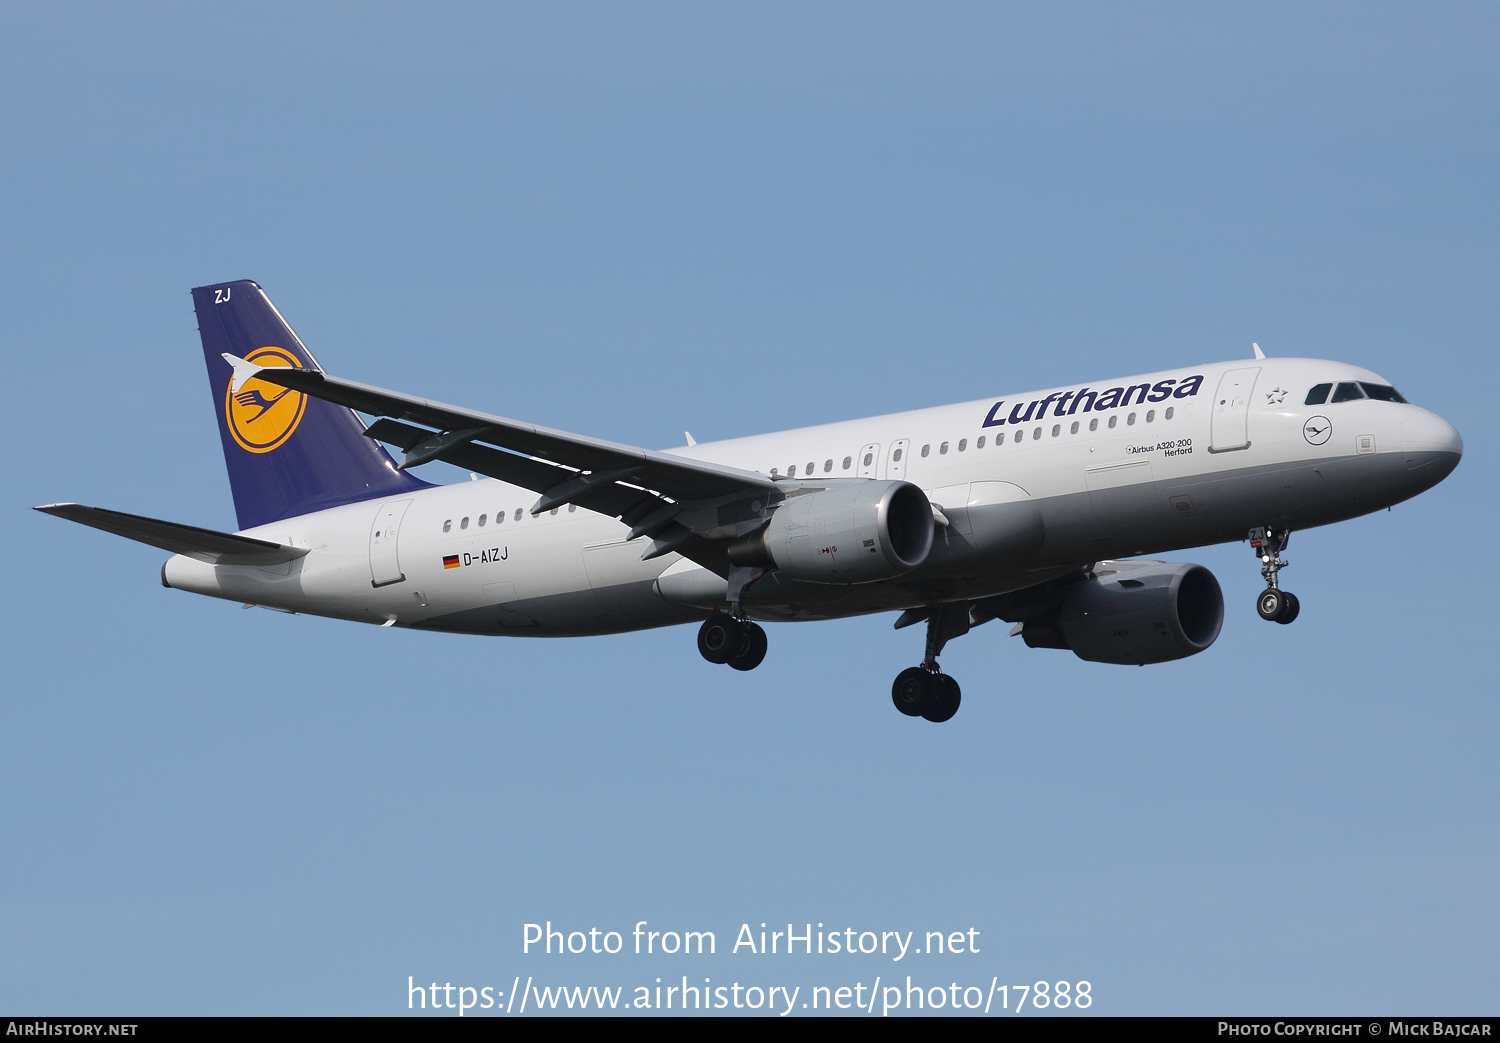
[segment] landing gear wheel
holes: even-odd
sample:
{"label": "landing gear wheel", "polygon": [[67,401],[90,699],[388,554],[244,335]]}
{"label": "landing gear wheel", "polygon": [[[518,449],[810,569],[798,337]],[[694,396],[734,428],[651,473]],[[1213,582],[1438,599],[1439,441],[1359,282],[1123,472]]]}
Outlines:
{"label": "landing gear wheel", "polygon": [[698,634],[698,650],[705,660],[714,664],[725,664],[742,648],[745,640],[743,624],[727,615],[714,615],[705,621]]}
{"label": "landing gear wheel", "polygon": [[942,723],[952,718],[959,709],[961,698],[960,685],[951,677],[944,674],[936,674],[931,677],[935,696],[928,710],[921,715],[927,720],[936,723]]}
{"label": "landing gear wheel", "polygon": [[768,640],[763,628],[752,622],[741,623],[744,636],[735,655],[728,659],[728,663],[734,670],[747,671],[754,669],[764,660],[768,647]]}
{"label": "landing gear wheel", "polygon": [[1274,620],[1281,624],[1289,624],[1296,619],[1300,611],[1300,604],[1296,596],[1289,592],[1281,592],[1283,601],[1283,608]]}
{"label": "landing gear wheel", "polygon": [[911,667],[899,673],[892,687],[892,698],[896,709],[906,716],[914,717],[921,716],[928,707],[931,688],[928,680],[932,675],[927,671],[919,667]]}
{"label": "landing gear wheel", "polygon": [[1288,596],[1277,588],[1267,588],[1258,596],[1257,605],[1257,611],[1261,618],[1267,621],[1276,621],[1286,610]]}
{"label": "landing gear wheel", "polygon": [[1290,563],[1280,555],[1288,543],[1291,533],[1289,529],[1278,530],[1271,527],[1257,527],[1250,530],[1248,536],[1252,548],[1263,565],[1261,573],[1268,586],[1257,598],[1257,612],[1264,620],[1288,624],[1296,619],[1300,610],[1299,602],[1295,595],[1280,589],[1278,580],[1279,572]]}

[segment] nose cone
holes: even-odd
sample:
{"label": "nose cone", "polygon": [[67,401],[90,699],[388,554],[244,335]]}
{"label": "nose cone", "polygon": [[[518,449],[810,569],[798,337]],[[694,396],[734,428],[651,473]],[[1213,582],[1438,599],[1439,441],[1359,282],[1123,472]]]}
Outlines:
{"label": "nose cone", "polygon": [[1417,409],[1402,424],[1402,444],[1404,449],[1410,452],[1440,452],[1462,457],[1463,445],[1460,435],[1445,419],[1425,410]]}
{"label": "nose cone", "polygon": [[1444,419],[1430,412],[1417,408],[1402,423],[1402,448],[1409,470],[1421,470],[1434,484],[1442,479],[1456,467],[1463,453],[1463,442],[1455,428]]}

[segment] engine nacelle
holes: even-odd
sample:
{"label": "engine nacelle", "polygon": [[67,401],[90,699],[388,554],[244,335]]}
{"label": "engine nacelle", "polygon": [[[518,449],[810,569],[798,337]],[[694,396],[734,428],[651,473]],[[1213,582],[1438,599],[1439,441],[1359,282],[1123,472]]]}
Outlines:
{"label": "engine nacelle", "polygon": [[820,583],[849,584],[885,580],[914,569],[925,561],[933,545],[935,523],[931,505],[920,488],[904,481],[866,481],[793,497],[781,504],[764,527],[735,540],[727,550],[734,565],[778,569],[789,579]]}
{"label": "engine nacelle", "polygon": [[1207,649],[1219,636],[1224,616],[1223,596],[1217,580],[1209,570],[1197,564],[1153,562],[1102,562],[1094,574],[1068,588],[1056,610],[1023,623],[1022,637],[1030,647],[1064,648],[1089,661],[1133,665],[1164,662],[1187,657]]}

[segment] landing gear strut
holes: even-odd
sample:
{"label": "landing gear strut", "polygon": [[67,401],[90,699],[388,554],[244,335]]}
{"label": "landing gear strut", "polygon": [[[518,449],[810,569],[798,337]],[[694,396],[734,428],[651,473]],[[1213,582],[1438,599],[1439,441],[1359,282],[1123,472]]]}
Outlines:
{"label": "landing gear strut", "polygon": [[923,665],[902,670],[892,685],[892,699],[896,709],[905,715],[915,717],[919,716],[935,723],[945,722],[955,715],[961,703],[961,690],[955,679],[940,672],[937,657],[949,639],[967,633],[970,627],[968,603],[934,606],[928,610],[926,652]]}
{"label": "landing gear strut", "polygon": [[749,671],[761,664],[767,652],[768,641],[764,630],[754,622],[716,613],[705,621],[698,634],[698,648],[705,661],[716,664],[726,664],[737,670]]}
{"label": "landing gear strut", "polygon": [[1250,529],[1249,536],[1252,549],[1263,564],[1261,571],[1268,587],[1257,597],[1257,613],[1265,620],[1285,624],[1293,623],[1300,611],[1300,604],[1295,594],[1279,589],[1278,572],[1290,564],[1280,556],[1289,541],[1290,533],[1288,529],[1276,530],[1264,527]]}

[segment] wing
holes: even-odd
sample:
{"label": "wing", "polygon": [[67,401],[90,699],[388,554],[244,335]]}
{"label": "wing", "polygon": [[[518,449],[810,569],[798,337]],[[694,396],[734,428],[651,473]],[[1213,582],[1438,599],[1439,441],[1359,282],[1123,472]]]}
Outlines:
{"label": "wing", "polygon": [[214,565],[268,565],[285,563],[308,554],[308,549],[282,545],[258,539],[112,511],[74,503],[64,503],[35,507],[38,511],[60,517]]}
{"label": "wing", "polygon": [[382,418],[366,429],[367,436],[405,449],[402,469],[438,459],[542,494],[531,510],[533,515],[569,503],[620,519],[631,528],[629,538],[652,537],[643,559],[675,551],[722,575],[728,576],[727,541],[761,525],[765,509],[783,499],[790,486],[759,473],[587,437],[414,397],[300,368],[259,368],[227,354],[238,385],[253,377]]}

